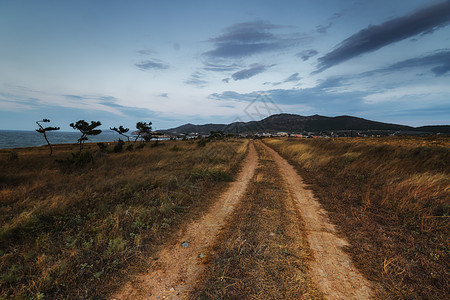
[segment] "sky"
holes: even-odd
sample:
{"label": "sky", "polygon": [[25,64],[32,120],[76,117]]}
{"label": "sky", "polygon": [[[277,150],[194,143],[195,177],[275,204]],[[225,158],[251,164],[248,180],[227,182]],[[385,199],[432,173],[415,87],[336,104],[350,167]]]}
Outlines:
{"label": "sky", "polygon": [[0,130],[32,130],[36,128],[35,121],[45,118],[52,120],[49,126],[58,126],[65,131],[71,131],[69,124],[78,120],[101,121],[104,129],[121,125],[133,129],[138,121],[152,122],[154,130],[171,128],[184,124],[226,123],[259,119],[274,113],[292,113],[307,116],[317,114],[327,116],[351,115],[377,121],[415,126],[442,124],[450,124],[450,0],[288,0],[166,1],[60,0],[1,0],[0,5]]}

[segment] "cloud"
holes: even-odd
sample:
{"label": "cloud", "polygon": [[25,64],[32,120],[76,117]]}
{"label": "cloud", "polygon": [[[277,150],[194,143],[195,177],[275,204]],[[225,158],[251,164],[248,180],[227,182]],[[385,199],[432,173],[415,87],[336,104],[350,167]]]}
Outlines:
{"label": "cloud", "polygon": [[218,63],[205,62],[205,65],[204,70],[208,71],[221,72],[233,71],[239,69],[241,66],[237,64],[216,64]]}
{"label": "cloud", "polygon": [[329,23],[326,25],[320,25],[316,26],[316,29],[318,33],[323,33],[321,34],[327,33],[327,30],[335,24],[333,23],[343,15],[340,13],[336,13],[332,15],[328,20]]}
{"label": "cloud", "polygon": [[203,87],[210,82],[204,80],[204,78],[206,75],[200,72],[196,71],[197,72],[192,73],[190,78],[184,82],[189,85],[193,85],[199,87]]}
{"label": "cloud", "polygon": [[226,83],[230,83],[229,82],[231,78],[226,78],[221,80],[223,81],[222,82]]}
{"label": "cloud", "polygon": [[[77,107],[82,107],[79,105],[91,107],[92,109],[110,111],[108,112],[113,112],[117,114],[121,114],[123,113],[119,110],[125,107],[116,103],[120,100],[115,97],[111,96],[85,95],[65,94],[60,96],[62,96],[66,98],[67,103],[71,103]],[[112,108],[113,110],[107,109]]]}
{"label": "cloud", "polygon": [[254,64],[250,66],[250,68],[239,71],[233,74],[232,73],[232,78],[236,81],[250,78],[267,70],[267,66],[266,66],[259,64]]}
{"label": "cloud", "polygon": [[393,19],[376,26],[370,26],[349,37],[340,43],[336,48],[319,59],[318,69],[313,73],[317,73],[355,57],[366,53],[375,51],[385,46],[417,35],[430,33],[439,28],[447,25],[450,21],[450,2],[446,1],[441,3],[426,7],[411,14]]}
{"label": "cloud", "polygon": [[258,92],[243,94],[233,91],[224,91],[226,92],[218,93],[214,93],[210,95],[209,96],[210,99],[223,100],[228,100],[243,101],[247,102],[248,101],[253,101],[258,96]]}
{"label": "cloud", "polygon": [[137,68],[143,71],[146,71],[152,69],[161,69],[159,70],[167,69],[170,67],[166,64],[157,59],[153,59],[151,60],[144,60],[137,63],[135,65]]}
{"label": "cloud", "polygon": [[416,67],[435,66],[431,71],[437,76],[441,76],[445,74],[450,71],[450,48],[445,50],[439,51],[433,54],[425,56],[410,59],[399,62],[392,65],[387,68],[383,69],[383,71],[397,70]]}
{"label": "cloud", "polygon": [[213,43],[215,48],[203,54],[210,58],[229,59],[240,58],[266,52],[278,50],[293,46],[306,38],[295,35],[276,35],[270,31],[287,28],[284,26],[276,25],[266,22],[259,21],[257,22],[251,22],[239,23],[226,28],[220,36],[211,39],[208,41]]}
{"label": "cloud", "polygon": [[78,95],[61,95],[69,99],[74,100],[82,100],[86,98]]}
{"label": "cloud", "polygon": [[30,110],[38,108],[40,103],[39,99],[32,97],[22,96],[15,94],[7,93],[0,91],[0,109],[7,111],[13,111]]}
{"label": "cloud", "polygon": [[355,82],[353,81],[362,79],[367,81],[367,78],[377,75],[392,74],[396,72],[416,68],[421,72],[420,75],[425,76],[423,68],[430,68],[432,73],[436,76],[443,76],[450,73],[450,49],[444,49],[435,51],[430,54],[425,55],[408,59],[377,69],[365,72],[354,74],[334,76],[321,80],[317,86],[317,88],[329,91],[335,91],[341,88],[356,87]]}
{"label": "cloud", "polygon": [[302,58],[303,61],[305,61],[314,56],[318,54],[318,51],[317,51],[313,49],[308,49],[310,50],[305,50],[296,54],[296,56]]}
{"label": "cloud", "polygon": [[323,34],[327,32],[327,30],[335,23],[330,23],[327,25],[320,25],[316,26],[316,30],[318,33],[322,33]]}
{"label": "cloud", "polygon": [[156,53],[156,51],[149,49],[141,49],[143,50],[139,50],[136,52],[142,55],[151,55]]}
{"label": "cloud", "polygon": [[282,83],[295,82],[299,81],[302,78],[298,76],[299,74],[300,73],[295,73],[293,74],[284,80],[280,82],[273,82],[275,83],[268,82],[264,82],[263,85],[269,85],[276,86],[282,84]]}
{"label": "cloud", "polygon": [[436,75],[434,76],[440,76],[444,75],[450,71],[450,49],[442,49],[435,52],[431,54],[413,58],[401,61],[390,65],[386,67],[363,73],[357,76],[370,76],[379,73],[385,73],[407,69],[411,68],[432,67],[431,71]]}
{"label": "cloud", "polygon": [[158,96],[165,98],[168,98],[168,93],[163,93]]}
{"label": "cloud", "polygon": [[447,63],[447,64],[436,67],[432,69],[433,73],[435,73],[436,76],[440,76],[445,74],[449,72],[450,72],[450,63]]}
{"label": "cloud", "polygon": [[283,82],[287,83],[285,82],[296,82],[300,80],[302,78],[298,76],[300,74],[298,73],[294,73],[283,81]]}
{"label": "cloud", "polygon": [[101,96],[97,98],[99,101],[98,103],[103,105],[113,107],[122,108],[123,106],[116,103],[120,100],[112,96]]}

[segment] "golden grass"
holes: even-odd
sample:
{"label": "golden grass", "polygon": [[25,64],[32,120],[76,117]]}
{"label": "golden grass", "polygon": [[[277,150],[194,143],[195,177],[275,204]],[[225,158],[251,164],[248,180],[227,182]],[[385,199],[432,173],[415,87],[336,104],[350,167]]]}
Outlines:
{"label": "golden grass", "polygon": [[379,292],[380,298],[439,299],[444,295],[450,294],[449,272],[450,268],[450,240],[448,235],[450,220],[450,141],[449,137],[419,138],[401,138],[368,138],[313,140],[283,139],[269,139],[264,141],[296,166],[307,182],[311,183],[315,193],[329,213],[332,220],[349,239],[352,246],[348,249],[357,265],[369,279],[377,282],[381,288]]}
{"label": "golden grass", "polygon": [[143,267],[157,244],[167,240],[176,229],[208,208],[212,202],[234,176],[246,151],[247,141],[241,140],[213,141],[201,148],[191,141],[166,142],[162,146],[118,153],[101,153],[95,145],[88,145],[94,157],[94,162],[75,167],[67,162],[58,163],[55,159],[64,161],[76,147],[72,145],[56,145],[53,158],[49,158],[44,148],[15,149],[19,159],[10,159],[10,150],[0,150],[0,269],[1,273],[0,298],[54,299],[71,298],[103,298],[131,272]]}

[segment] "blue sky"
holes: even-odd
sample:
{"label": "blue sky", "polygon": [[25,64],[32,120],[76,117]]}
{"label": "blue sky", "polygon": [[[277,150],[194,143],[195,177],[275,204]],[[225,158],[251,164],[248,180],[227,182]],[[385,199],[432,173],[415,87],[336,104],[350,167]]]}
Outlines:
{"label": "blue sky", "polygon": [[187,123],[229,123],[236,119],[249,120],[244,110],[262,93],[274,103],[281,112],[309,115],[318,114],[329,116],[352,115],[379,121],[411,125],[450,124],[450,1],[432,0],[387,1],[382,0],[214,1],[47,1],[30,1],[2,0],[0,4],[0,129],[34,130],[36,120],[47,118],[63,130],[71,130],[68,124],[80,119],[101,121],[104,128],[122,125],[133,128],[137,121],[152,121],[154,129],[164,129]]}

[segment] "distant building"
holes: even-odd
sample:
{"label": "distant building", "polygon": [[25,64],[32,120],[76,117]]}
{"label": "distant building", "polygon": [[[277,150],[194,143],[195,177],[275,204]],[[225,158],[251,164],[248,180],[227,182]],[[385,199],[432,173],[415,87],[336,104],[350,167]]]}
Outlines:
{"label": "distant building", "polygon": [[269,133],[257,133],[256,136],[263,137],[270,137],[273,136]]}
{"label": "distant building", "polygon": [[286,132],[278,132],[276,135],[281,137],[288,136],[288,133]]}

